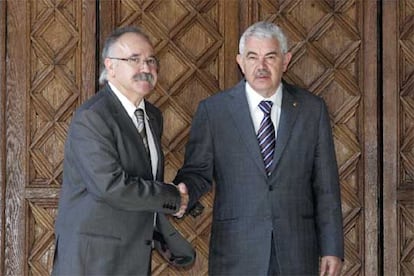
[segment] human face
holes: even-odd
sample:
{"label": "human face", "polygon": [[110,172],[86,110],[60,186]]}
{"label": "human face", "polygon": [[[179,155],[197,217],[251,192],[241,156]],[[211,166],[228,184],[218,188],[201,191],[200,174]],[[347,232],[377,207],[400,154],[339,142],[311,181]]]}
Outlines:
{"label": "human face", "polygon": [[108,72],[108,80],[114,85],[132,102],[137,106],[141,100],[153,90],[157,81],[158,63],[154,64],[153,60],[155,59],[154,52],[152,45],[143,37],[134,33],[126,33],[120,37],[116,43],[111,48],[109,52],[109,57],[105,59],[105,65]]}
{"label": "human face", "polygon": [[244,53],[237,55],[237,61],[247,81],[254,90],[264,97],[267,98],[273,95],[279,86],[282,78],[282,74],[286,71],[292,55],[289,52],[285,54],[282,53],[278,40],[273,38],[263,38],[251,36],[246,39]]}

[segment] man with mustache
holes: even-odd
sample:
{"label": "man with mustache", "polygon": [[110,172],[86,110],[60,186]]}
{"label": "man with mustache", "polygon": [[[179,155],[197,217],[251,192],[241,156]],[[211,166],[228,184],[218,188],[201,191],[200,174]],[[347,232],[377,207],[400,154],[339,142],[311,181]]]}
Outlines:
{"label": "man with mustache", "polygon": [[188,202],[188,196],[184,185],[163,184],[164,157],[161,147],[161,139],[163,124],[161,112],[143,98],[152,92],[157,81],[159,63],[155,56],[153,47],[147,35],[137,28],[125,27],[116,30],[106,39],[102,54],[104,68],[99,79],[104,88],[77,109],[69,128],[65,148],[63,179],[56,225],[56,245],[53,275],[149,275],[151,271],[151,252],[154,247],[173,265],[182,266],[189,265],[194,261],[195,253],[192,247],[174,228],[164,214],[182,215]]}
{"label": "man with mustache", "polygon": [[192,208],[200,197],[210,189],[214,179],[216,183],[209,257],[209,275],[340,275],[344,251],[339,178],[329,116],[324,100],[307,91],[281,80],[291,59],[285,36],[279,27],[269,22],[259,22],[247,28],[240,40],[237,61],[245,77],[240,83],[201,102],[194,117],[185,155],[185,161],[174,182],[187,185],[190,200],[188,207]]}

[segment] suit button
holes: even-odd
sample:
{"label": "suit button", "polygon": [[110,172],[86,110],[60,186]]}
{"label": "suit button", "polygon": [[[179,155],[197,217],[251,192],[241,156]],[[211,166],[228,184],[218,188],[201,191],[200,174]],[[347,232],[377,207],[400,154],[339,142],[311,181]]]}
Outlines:
{"label": "suit button", "polygon": [[273,186],[271,185],[269,185],[269,191],[273,191]]}

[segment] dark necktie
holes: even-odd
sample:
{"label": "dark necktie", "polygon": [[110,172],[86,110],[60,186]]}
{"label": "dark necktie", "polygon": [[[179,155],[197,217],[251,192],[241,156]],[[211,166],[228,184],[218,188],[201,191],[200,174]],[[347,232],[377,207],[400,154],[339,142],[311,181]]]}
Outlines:
{"label": "dark necktie", "polygon": [[268,175],[270,174],[271,166],[273,162],[273,158],[275,149],[275,129],[270,117],[273,102],[269,101],[260,101],[259,108],[264,112],[264,116],[261,122],[257,135],[262,155],[264,161],[265,169]]}
{"label": "dark necktie", "polygon": [[138,125],[138,131],[142,139],[146,150],[149,155],[149,149],[147,137],[144,120],[144,113],[143,109],[139,108],[137,109],[136,109],[134,113],[137,119]]}

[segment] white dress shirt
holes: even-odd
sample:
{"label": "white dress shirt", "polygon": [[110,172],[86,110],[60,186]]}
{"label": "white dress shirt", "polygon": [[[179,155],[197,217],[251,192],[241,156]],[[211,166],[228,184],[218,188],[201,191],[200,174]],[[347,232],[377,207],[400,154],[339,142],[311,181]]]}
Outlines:
{"label": "white dress shirt", "polygon": [[246,80],[246,94],[251,116],[256,134],[260,128],[260,124],[264,116],[263,112],[259,106],[260,102],[265,100],[273,102],[273,105],[271,109],[271,119],[274,125],[275,129],[275,139],[277,139],[277,132],[279,124],[280,118],[282,101],[283,93],[283,87],[282,82],[279,86],[275,94],[268,98],[265,98],[255,91],[253,89]]}
{"label": "white dress shirt", "polygon": [[158,155],[157,150],[155,144],[153,135],[149,126],[149,119],[146,113],[144,100],[141,101],[137,107],[112,84],[108,80],[108,83],[112,90],[118,98],[132,120],[138,130],[138,124],[137,119],[134,113],[137,108],[142,108],[144,112],[144,123],[147,135],[147,137],[150,153],[153,177],[156,178],[157,169],[158,161]]}

